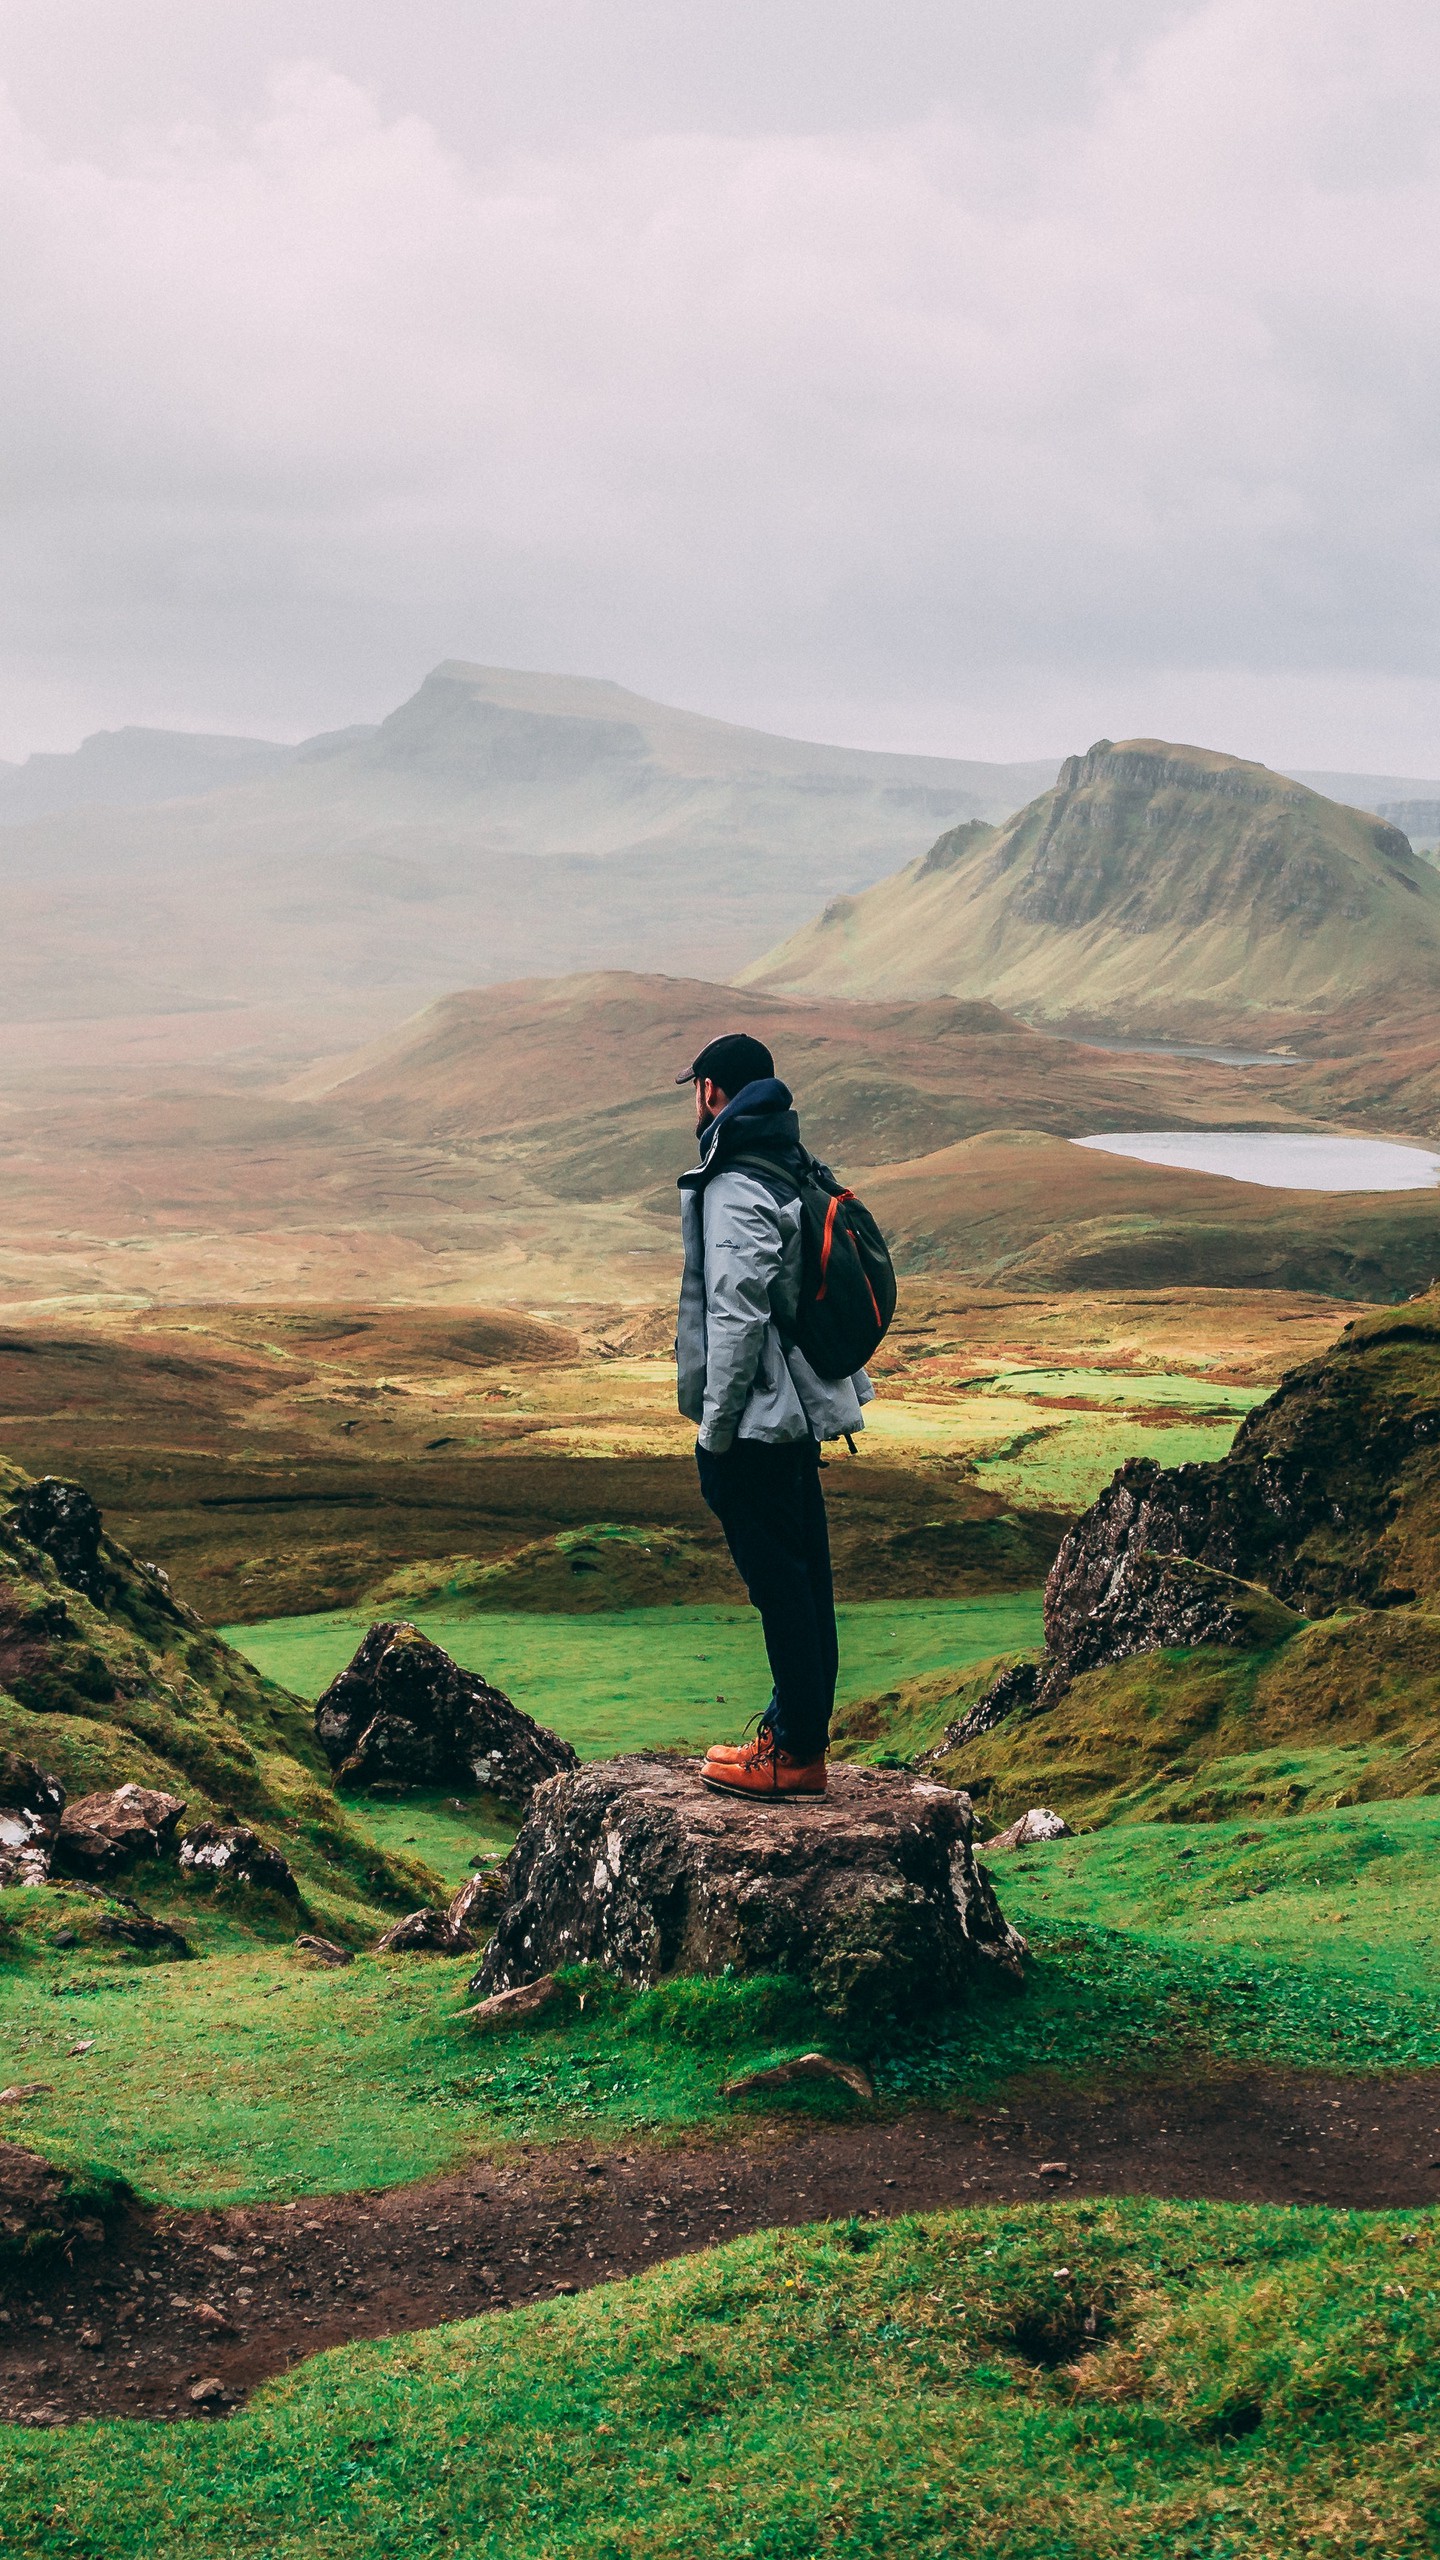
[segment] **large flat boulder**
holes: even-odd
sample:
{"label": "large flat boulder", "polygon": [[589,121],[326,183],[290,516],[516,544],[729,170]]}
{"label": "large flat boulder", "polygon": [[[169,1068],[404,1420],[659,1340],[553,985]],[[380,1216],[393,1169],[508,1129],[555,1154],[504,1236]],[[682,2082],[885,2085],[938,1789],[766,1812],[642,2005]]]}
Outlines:
{"label": "large flat boulder", "polygon": [[373,1625],[348,1666],[316,1702],[315,1733],[341,1785],[360,1787],[378,1782],[491,1789],[509,1802],[525,1804],[537,1784],[577,1765],[573,1747],[517,1709],[505,1694],[462,1667],[410,1622],[395,1622]]}
{"label": "large flat boulder", "polygon": [[660,1752],[592,1763],[540,1787],[508,1864],[509,1895],[473,1989],[482,1996],[517,1988],[565,1964],[594,1961],[639,1987],[672,1973],[785,1974],[801,1978],[832,2013],[858,2019],[913,2013],[956,2000],[990,1967],[1020,1978],[1023,1942],[1007,1924],[973,1852],[973,1815],[967,1796],[909,1774],[835,1765],[825,1797],[770,1805],[713,1794],[701,1782],[699,1764]]}

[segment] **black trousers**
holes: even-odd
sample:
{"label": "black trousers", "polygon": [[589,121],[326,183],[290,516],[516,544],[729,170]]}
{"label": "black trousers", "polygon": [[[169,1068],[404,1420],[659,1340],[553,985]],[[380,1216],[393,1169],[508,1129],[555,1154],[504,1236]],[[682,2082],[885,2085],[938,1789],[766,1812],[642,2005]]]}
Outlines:
{"label": "black trousers", "polygon": [[760,1618],[775,1691],[767,1717],[782,1748],[801,1761],[813,1761],[825,1750],[836,1685],[838,1649],[826,1512],[819,1476],[820,1447],[814,1440],[780,1445],[739,1439],[719,1455],[696,1447],[701,1493],[720,1523],[733,1559]]}

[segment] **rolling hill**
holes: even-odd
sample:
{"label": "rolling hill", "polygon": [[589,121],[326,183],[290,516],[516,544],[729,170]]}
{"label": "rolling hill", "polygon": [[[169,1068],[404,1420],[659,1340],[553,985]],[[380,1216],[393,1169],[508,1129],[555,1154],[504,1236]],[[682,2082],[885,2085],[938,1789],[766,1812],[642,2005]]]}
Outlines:
{"label": "rolling hill", "polygon": [[1440,977],[1440,878],[1395,828],[1255,765],[1202,749],[1143,739],[1097,745],[1063,765],[1057,783],[1001,826],[971,819],[943,835],[927,854],[863,895],[833,900],[816,921],[741,974],[741,984],[815,996],[986,997],[1030,1020],[1153,1036],[1285,1038],[1370,1001],[1415,1012],[1432,1003]]}
{"label": "rolling hill", "polygon": [[690,1159],[689,1101],[673,1077],[716,1028],[750,1027],[769,1040],[798,1093],[808,1141],[872,1194],[908,1269],[1041,1288],[1259,1284],[1383,1298],[1426,1284],[1438,1266],[1436,1194],[1282,1193],[1069,1147],[1068,1138],[1127,1129],[1314,1127],[1313,1105],[1291,1095],[1320,1071],[1280,1064],[1240,1069],[1203,1058],[1110,1053],[1019,1022],[985,1002],[957,999],[825,1006],[699,981],[617,970],[468,991],[441,999],[390,1036],[279,1087],[137,1067],[90,1088],[0,1090],[0,1175],[8,1211],[0,1246],[0,1301],[441,1301],[484,1296],[546,1309],[580,1301],[658,1303],[672,1291],[677,1240],[675,1176]]}
{"label": "rolling hill", "polygon": [[341,731],[292,748],[135,731],[90,741],[82,752],[1,773],[0,868],[7,932],[0,954],[0,1009],[11,1018],[154,1015],[191,1007],[315,1005],[362,990],[409,990],[415,1003],[446,988],[604,963],[697,968],[721,976],[799,922],[822,899],[869,884],[959,819],[1002,817],[1050,780],[1054,761],[1005,766],[809,745],[663,707],[610,683],[445,663],[379,726]]}

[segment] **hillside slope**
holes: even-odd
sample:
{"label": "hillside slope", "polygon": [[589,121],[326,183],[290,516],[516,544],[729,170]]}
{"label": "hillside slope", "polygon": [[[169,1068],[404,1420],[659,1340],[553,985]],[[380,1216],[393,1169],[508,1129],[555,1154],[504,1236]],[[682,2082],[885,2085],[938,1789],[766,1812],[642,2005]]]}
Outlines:
{"label": "hillside slope", "polygon": [[973,1791],[998,1823],[1033,1803],[1050,1803],[1073,1823],[1110,1819],[1197,1820],[1433,1792],[1440,1783],[1440,1289],[1411,1305],[1356,1320],[1327,1352],[1295,1369],[1247,1419],[1223,1460],[1169,1469],[1132,1460],[1064,1540],[1046,1590],[1046,1652],[1037,1670],[990,1696],[996,1666],[962,1681],[933,1680],[846,1711],[841,1740],[864,1755],[919,1748],[941,1774]]}
{"label": "hillside slope", "polygon": [[[450,986],[611,961],[729,970],[798,922],[821,898],[874,881],[959,818],[1004,816],[1050,779],[1052,763],[1001,766],[810,745],[670,709],[605,682],[483,668],[449,661],[379,725],[312,739],[294,750],[247,749],[256,777],[214,789],[214,756],[193,755],[192,797],[149,806],[72,808],[0,829],[0,882],[9,928],[0,958],[0,997],[12,1016],[144,1013],[186,1004],[307,1002],[355,989],[413,987],[421,998]],[[85,783],[27,767],[0,782],[17,810]],[[93,742],[120,801],[126,770],[156,761],[140,733],[127,760],[123,739]]]}
{"label": "hillside slope", "polygon": [[310,1909],[343,1935],[364,1935],[384,1905],[415,1898],[425,1872],[380,1851],[339,1805],[302,1703],[261,1675],[171,1596],[166,1577],[103,1533],[98,1515],[81,1500],[77,1527],[29,1516],[35,1480],[0,1458],[0,1749],[55,1775],[71,1798],[133,1782],[182,1797],[189,1827],[207,1819],[247,1823],[267,1836],[294,1868]]}
{"label": "hillside slope", "polygon": [[1100,744],[1064,764],[1057,784],[1000,827],[971,821],[943,835],[927,854],[862,896],[835,900],[814,923],[742,973],[741,984],[832,996],[983,996],[1030,1019],[1108,1026],[1124,1032],[1277,1038],[1363,1000],[1431,999],[1440,978],[1440,878],[1396,829],[1250,763],[1201,749],[1144,739]]}

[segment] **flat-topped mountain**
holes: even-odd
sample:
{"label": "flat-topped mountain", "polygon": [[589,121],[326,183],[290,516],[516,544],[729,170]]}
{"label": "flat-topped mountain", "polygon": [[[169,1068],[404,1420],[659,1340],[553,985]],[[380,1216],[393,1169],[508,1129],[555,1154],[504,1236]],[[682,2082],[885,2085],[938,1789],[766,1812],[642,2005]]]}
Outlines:
{"label": "flat-topped mountain", "polygon": [[1063,764],[1056,784],[1000,826],[971,820],[944,834],[928,853],[862,896],[836,899],[815,922],[743,973],[742,983],[813,995],[986,997],[1030,1019],[1106,1025],[1125,1032],[1283,1033],[1369,996],[1423,998],[1440,984],[1440,878],[1394,826],[1256,765],[1203,749],[1144,739],[1100,743]]}
{"label": "flat-topped mountain", "polygon": [[665,707],[608,682],[479,667],[450,661],[384,721],[284,748],[138,732],[93,741],[75,758],[38,759],[1,777],[0,873],[7,928],[0,954],[0,1004],[14,1017],[140,1013],[244,1003],[311,1004],[360,991],[406,989],[419,1002],[450,987],[604,964],[727,972],[794,927],[825,898],[870,884],[961,819],[1003,817],[1051,779],[1053,762],[1004,766],[811,745]]}

